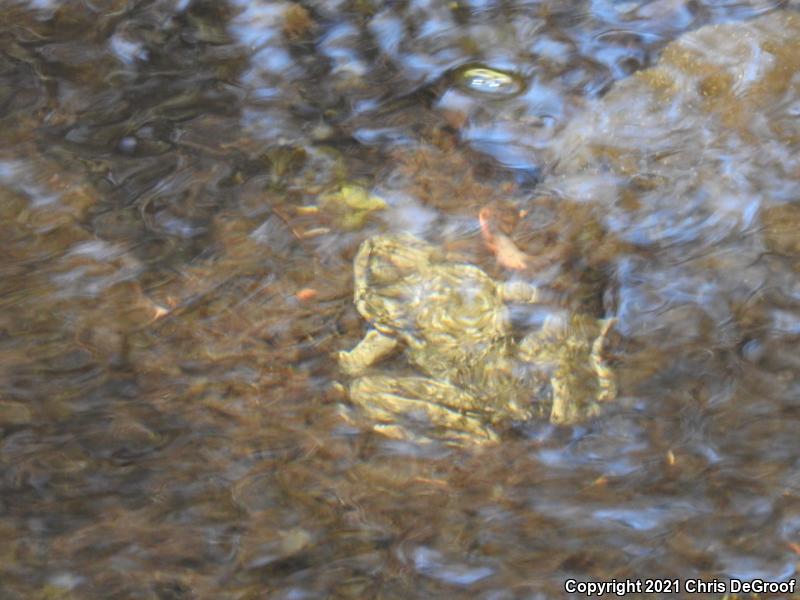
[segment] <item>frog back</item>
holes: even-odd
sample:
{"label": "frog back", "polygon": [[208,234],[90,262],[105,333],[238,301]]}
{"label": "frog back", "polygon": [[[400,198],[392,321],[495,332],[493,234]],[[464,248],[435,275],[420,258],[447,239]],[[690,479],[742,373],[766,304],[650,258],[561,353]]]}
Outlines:
{"label": "frog back", "polygon": [[363,243],[355,260],[355,303],[360,313],[377,330],[405,342],[410,360],[434,376],[453,369],[456,364],[465,364],[469,367],[509,335],[509,318],[498,284],[476,265],[449,262],[439,248],[409,235],[375,237]]}

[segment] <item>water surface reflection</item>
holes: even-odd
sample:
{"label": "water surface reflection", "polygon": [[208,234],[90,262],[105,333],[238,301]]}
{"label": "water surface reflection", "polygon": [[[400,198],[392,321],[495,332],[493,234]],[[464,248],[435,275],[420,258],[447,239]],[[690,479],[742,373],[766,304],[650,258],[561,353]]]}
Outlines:
{"label": "water surface reflection", "polygon": [[[563,581],[645,577],[794,578],[800,523],[797,423],[798,247],[800,18],[795,2],[333,2],[77,1],[6,2],[0,9],[0,306],[0,533],[4,541],[0,580],[8,598],[563,597]],[[334,351],[352,347],[364,330],[352,303],[352,255],[369,235],[403,230],[446,244],[500,280],[519,278],[578,291],[602,281],[599,303],[618,318],[620,397],[598,419],[570,428],[537,421],[507,432],[500,445],[478,448],[388,439],[371,431],[369,421],[343,418]],[[482,243],[478,215],[489,206],[516,245],[534,259],[557,247],[559,259],[517,272]],[[515,320],[528,327],[542,316],[521,311]],[[525,214],[513,224],[502,221],[508,207]]]}

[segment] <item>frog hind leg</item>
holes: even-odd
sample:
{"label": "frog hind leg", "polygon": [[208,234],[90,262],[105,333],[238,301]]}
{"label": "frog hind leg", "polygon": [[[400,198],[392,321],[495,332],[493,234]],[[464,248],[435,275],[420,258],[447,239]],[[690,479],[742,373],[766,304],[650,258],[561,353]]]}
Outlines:
{"label": "frog hind leg", "polygon": [[497,435],[479,418],[465,413],[477,404],[476,399],[466,392],[448,383],[422,377],[398,377],[375,375],[359,377],[351,383],[349,391],[350,400],[362,409],[369,418],[379,422],[375,429],[381,432],[398,432],[397,418],[418,415],[424,416],[433,426],[444,428],[451,432],[458,438],[468,438],[480,443],[497,441]]}

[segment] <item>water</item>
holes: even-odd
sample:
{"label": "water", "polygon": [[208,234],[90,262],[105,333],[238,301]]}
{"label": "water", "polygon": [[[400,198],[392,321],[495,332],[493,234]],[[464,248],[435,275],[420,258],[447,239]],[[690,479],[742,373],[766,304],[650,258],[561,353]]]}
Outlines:
{"label": "water", "polygon": [[[372,2],[7,1],[0,5],[0,307],[0,598],[562,598],[564,581],[639,578],[795,578],[800,542],[797,339],[800,328],[797,231],[800,191],[800,15],[795,2]],[[607,310],[618,316],[620,396],[600,417],[575,428],[532,422],[483,448],[387,439],[355,412],[345,419],[334,352],[354,346],[365,327],[352,305],[352,258],[361,240],[384,231],[407,231],[450,246],[499,279],[522,278],[545,284],[603,272]],[[507,205],[528,212],[513,232],[514,243],[533,256],[564,245],[557,262],[517,273],[481,241],[478,213]]]}

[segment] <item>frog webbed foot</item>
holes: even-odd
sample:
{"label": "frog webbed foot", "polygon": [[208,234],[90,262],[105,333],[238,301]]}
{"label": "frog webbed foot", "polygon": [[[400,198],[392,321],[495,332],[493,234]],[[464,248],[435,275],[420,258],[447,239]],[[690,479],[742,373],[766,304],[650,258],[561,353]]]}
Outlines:
{"label": "frog webbed foot", "polygon": [[397,429],[397,419],[421,417],[433,426],[464,434],[474,440],[484,442],[497,441],[497,434],[489,428],[480,417],[470,415],[465,411],[474,410],[478,405],[477,400],[470,394],[448,383],[422,377],[400,377],[376,375],[358,377],[350,384],[349,395],[352,402],[360,407],[370,419],[377,421],[376,429],[381,430],[388,428]]}

